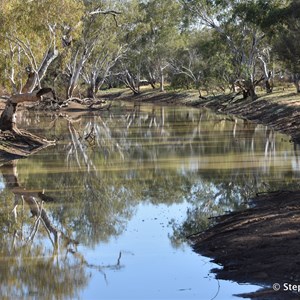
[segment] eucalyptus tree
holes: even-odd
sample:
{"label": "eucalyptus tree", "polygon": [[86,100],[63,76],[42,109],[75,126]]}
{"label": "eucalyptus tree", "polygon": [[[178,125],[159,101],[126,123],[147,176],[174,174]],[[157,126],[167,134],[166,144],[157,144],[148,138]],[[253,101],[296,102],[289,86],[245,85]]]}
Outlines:
{"label": "eucalyptus tree", "polygon": [[233,69],[230,64],[230,54],[229,56],[220,38],[212,29],[202,29],[200,35],[198,29],[192,29],[184,34],[185,37],[182,46],[177,49],[174,56],[170,60],[171,69],[170,70],[172,74],[171,81],[172,85],[181,87],[186,84],[189,89],[190,85],[199,90],[199,96],[202,97],[201,90],[206,90],[208,94],[210,90],[214,90],[216,87],[221,89],[223,92],[228,87],[232,87],[234,79]]}
{"label": "eucalyptus tree", "polygon": [[118,71],[121,75],[121,80],[136,94],[140,93],[139,84],[141,79],[145,79],[154,87],[154,82],[159,82],[160,90],[164,92],[166,70],[170,65],[170,58],[173,54],[177,46],[180,39],[179,30],[181,19],[181,8],[178,1],[173,1],[169,0],[161,1],[148,0],[146,1],[132,1],[132,5],[137,9],[133,13],[131,25],[127,29],[127,34],[125,37],[129,45],[125,58],[120,62]]}
{"label": "eucalyptus tree", "polygon": [[124,56],[119,61],[114,69],[114,75],[122,82],[135,94],[140,94],[141,67],[143,56],[143,45],[141,42],[141,38],[144,32],[144,26],[141,21],[143,17],[143,13],[140,9],[138,1],[131,1],[131,2],[127,9],[127,22],[123,24],[123,29],[125,34],[121,37],[121,43],[126,44],[126,52]]}
{"label": "eucalyptus tree", "polygon": [[267,16],[262,24],[263,29],[267,32],[270,39],[272,48],[277,59],[291,74],[292,79],[295,85],[297,93],[300,93],[300,41],[299,43],[300,35],[300,5],[299,1],[294,0],[290,1],[282,1],[281,5],[275,6],[269,11]]}
{"label": "eucalyptus tree", "polygon": [[118,17],[121,13],[118,9],[118,5],[120,1],[83,1],[85,6],[85,11],[81,20],[82,29],[79,38],[74,44],[66,70],[67,78],[68,76],[67,98],[71,98],[78,84],[80,76],[83,75],[83,77],[89,86],[88,91],[89,96],[94,96],[97,89],[103,82],[109,71],[119,57],[122,50],[122,46],[115,45],[116,39],[116,31],[118,28]]}
{"label": "eucalyptus tree", "polygon": [[121,37],[121,43],[126,45],[126,53],[118,63],[114,69],[114,75],[130,89],[135,94],[140,94],[140,82],[143,77],[148,79],[148,74],[146,74],[144,64],[147,63],[147,58],[144,53],[146,48],[145,37],[147,30],[147,25],[144,21],[146,13],[142,7],[140,1],[134,0],[129,0],[126,6],[126,22],[123,22],[122,30],[124,34]]}
{"label": "eucalyptus tree", "polygon": [[179,1],[173,1],[169,0],[161,1],[150,0],[143,3],[141,3],[141,9],[145,11],[145,17],[143,21],[147,24],[147,30],[144,36],[145,47],[145,51],[144,53],[145,57],[150,63],[151,68],[158,74],[160,86],[160,91],[164,91],[165,70],[170,66],[169,58],[173,55],[174,51],[180,42],[180,37],[179,32],[181,20],[181,9]]}
{"label": "eucalyptus tree", "polygon": [[[16,126],[16,119],[15,114],[18,104],[22,102],[33,101],[39,101],[42,95],[51,91],[48,87],[45,89],[41,88],[41,81],[45,75],[50,65],[62,50],[65,46],[66,38],[71,36],[70,27],[74,29],[72,34],[75,34],[75,29],[81,17],[81,1],[67,0],[62,3],[59,1],[28,1],[25,6],[24,1],[14,0],[12,1],[2,1],[1,6],[2,10],[0,16],[1,22],[3,27],[0,35],[0,39],[3,45],[0,53],[5,64],[1,66],[3,72],[9,79],[12,87],[11,91],[13,95],[6,98],[7,102],[5,108],[0,117],[0,126],[1,130],[8,130],[10,135],[10,146],[3,150],[6,152],[26,156],[31,153],[34,149],[42,147],[49,144],[48,141],[20,130]],[[79,12],[74,15],[74,11]]]}
{"label": "eucalyptus tree", "polygon": [[[227,51],[232,57],[231,63],[235,73],[236,82],[242,90],[245,98],[249,96],[254,100],[257,96],[255,90],[256,85],[263,80],[268,78],[270,74],[266,69],[268,56],[267,53],[269,46],[266,40],[266,36],[260,27],[260,18],[266,14],[265,1],[255,0],[244,2],[236,0],[224,1],[182,0],[184,6],[191,14],[197,22],[216,31],[220,36],[227,47]],[[267,90],[270,91],[269,85]],[[277,1],[271,1],[272,3]]]}
{"label": "eucalyptus tree", "polygon": [[145,57],[144,52],[145,50],[144,35],[146,31],[146,25],[144,22],[145,12],[141,8],[141,1],[135,0],[128,0],[126,1],[118,1],[120,2],[118,6],[121,13],[118,17],[118,28],[115,41],[115,45],[118,45],[118,59],[114,60],[114,65],[108,77],[116,80],[126,85],[135,94],[140,94],[140,81],[145,78],[148,78],[145,72]]}
{"label": "eucalyptus tree", "polygon": [[[101,43],[98,44],[90,58],[83,68],[82,71],[82,77],[84,81],[87,86],[87,98],[95,98],[97,92],[103,85],[107,80],[107,79],[112,73],[112,69],[118,61],[124,54],[126,51],[126,46],[119,44],[116,40],[116,36],[109,39],[109,41],[105,40]],[[104,35],[103,38],[107,38]]]}
{"label": "eucalyptus tree", "polygon": [[299,37],[300,26],[299,19],[294,22],[289,24],[289,30],[285,28],[279,33],[275,42],[274,43],[273,48],[276,55],[280,60],[285,68],[291,73],[291,78],[295,86],[297,93],[300,93],[300,63],[299,65],[300,57],[300,35]]}
{"label": "eucalyptus tree", "polygon": [[197,40],[198,33],[190,32],[185,35],[185,40],[183,46],[178,49],[173,57],[171,58],[170,63],[171,71],[173,74],[171,81],[171,85],[183,87],[185,85],[188,89],[192,83],[192,85],[199,90],[201,96],[200,87],[202,82],[203,85],[203,71],[205,62]]}
{"label": "eucalyptus tree", "polygon": [[[9,79],[13,93],[24,92],[32,92],[36,86],[41,87],[41,81],[45,75],[49,66],[62,50],[65,47],[64,40],[71,35],[70,28],[73,30],[72,34],[76,36],[76,29],[81,18],[82,12],[82,5],[81,1],[67,0],[62,2],[57,0],[52,1],[46,0],[37,2],[35,1],[23,1],[17,0],[7,1],[5,0],[1,2],[1,9],[0,20],[2,27],[0,38],[2,46],[0,54],[1,58],[4,63],[1,67],[4,75]],[[26,85],[23,84],[27,78]]]}

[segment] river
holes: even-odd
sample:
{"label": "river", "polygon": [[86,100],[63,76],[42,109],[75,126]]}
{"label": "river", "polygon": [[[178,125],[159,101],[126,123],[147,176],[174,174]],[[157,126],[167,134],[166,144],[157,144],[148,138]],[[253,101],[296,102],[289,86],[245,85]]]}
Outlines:
{"label": "river", "polygon": [[19,127],[58,141],[57,145],[43,150],[25,159],[18,160],[1,167],[0,189],[0,211],[1,241],[0,254],[1,268],[0,293],[3,299],[209,299],[237,299],[232,295],[255,291],[260,287],[247,284],[241,285],[234,282],[215,279],[211,269],[223,267],[214,264],[207,258],[193,252],[186,237],[209,227],[210,217],[248,207],[247,200],[258,192],[299,187],[300,163],[298,146],[290,142],[288,136],[276,133],[266,127],[228,116],[215,114],[209,111],[182,107],[170,107],[117,103],[110,110],[87,114],[66,112],[59,115],[35,113],[24,113],[18,117]]}

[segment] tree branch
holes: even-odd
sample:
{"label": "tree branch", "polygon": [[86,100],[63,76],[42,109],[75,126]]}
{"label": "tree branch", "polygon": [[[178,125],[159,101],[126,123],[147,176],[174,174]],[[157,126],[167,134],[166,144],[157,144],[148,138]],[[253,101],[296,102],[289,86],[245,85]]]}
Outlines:
{"label": "tree branch", "polygon": [[106,15],[109,14],[114,16],[119,15],[122,13],[114,10],[102,10],[99,8],[95,10],[88,13],[88,15],[102,14]]}
{"label": "tree branch", "polygon": [[116,17],[116,16],[121,14],[122,13],[114,10],[102,10],[99,8],[95,10],[88,13],[89,16],[91,16],[99,14],[108,15],[112,15],[114,19],[116,26],[117,27],[119,27]]}

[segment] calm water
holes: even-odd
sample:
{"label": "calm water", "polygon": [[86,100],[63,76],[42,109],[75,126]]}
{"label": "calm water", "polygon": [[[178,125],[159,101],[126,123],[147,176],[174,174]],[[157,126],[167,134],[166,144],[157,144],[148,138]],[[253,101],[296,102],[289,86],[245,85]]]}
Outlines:
{"label": "calm water", "polygon": [[[109,112],[102,112],[91,115],[67,114],[60,116],[23,115],[18,118],[22,126],[49,138],[58,139],[58,145],[44,150],[30,157],[1,167],[0,218],[1,231],[0,266],[0,295],[4,299],[236,299],[233,294],[255,291],[258,287],[216,280],[210,270],[216,267],[210,260],[193,252],[185,237],[206,228],[209,224],[209,217],[229,211],[246,208],[246,199],[259,192],[297,186],[300,173],[299,149],[286,136],[274,133],[265,127],[200,110],[184,108],[124,105],[120,103]],[[39,217],[32,217],[35,208]]]}

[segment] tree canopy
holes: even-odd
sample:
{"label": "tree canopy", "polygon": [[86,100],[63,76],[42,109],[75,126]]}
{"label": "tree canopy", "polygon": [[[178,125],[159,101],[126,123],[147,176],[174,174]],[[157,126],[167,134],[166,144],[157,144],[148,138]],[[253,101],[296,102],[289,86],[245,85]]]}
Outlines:
{"label": "tree canopy", "polygon": [[295,0],[276,0],[266,1],[260,0],[238,1],[213,0],[139,1],[135,0],[117,1],[72,0],[56,1],[42,0],[36,1],[2,0],[0,16],[1,32],[0,63],[2,91],[9,93],[21,92],[25,85],[29,73],[34,74],[34,79],[26,89],[31,90],[42,86],[43,82],[58,92],[61,97],[71,97],[79,93],[93,98],[101,88],[125,85],[138,95],[141,84],[149,84],[163,91],[166,82],[177,88],[195,88],[209,92],[213,91],[239,88],[243,90],[245,97],[256,98],[255,87],[263,81],[267,93],[272,91],[271,82],[276,74],[283,74],[293,80],[299,92],[299,2]]}

